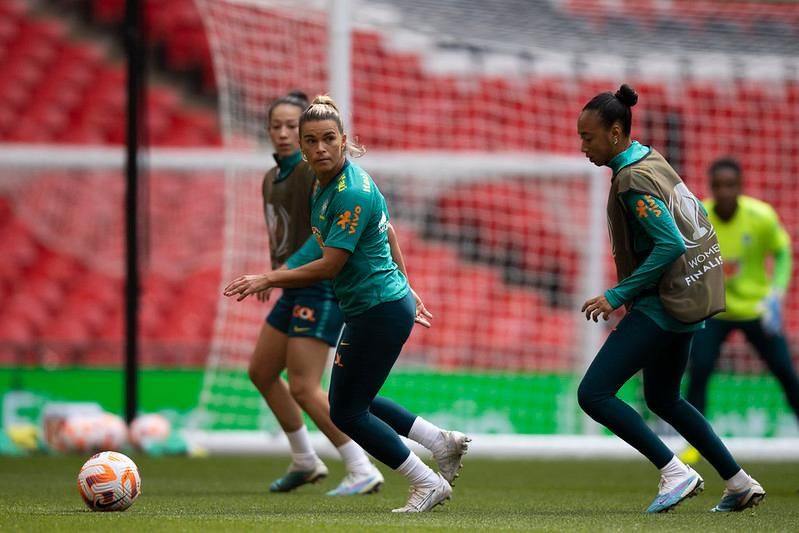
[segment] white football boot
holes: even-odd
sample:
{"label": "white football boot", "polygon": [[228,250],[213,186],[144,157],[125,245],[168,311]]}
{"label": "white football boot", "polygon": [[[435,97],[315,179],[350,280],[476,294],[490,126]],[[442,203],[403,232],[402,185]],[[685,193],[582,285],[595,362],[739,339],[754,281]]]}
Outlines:
{"label": "white football boot", "polygon": [[451,499],[452,493],[452,489],[450,485],[441,473],[437,473],[438,483],[429,487],[423,487],[411,486],[408,500],[404,507],[391,510],[392,512],[399,513],[407,513],[426,512],[431,510],[436,506],[442,504],[447,500]]}
{"label": "white football boot", "polygon": [[370,464],[370,468],[369,472],[363,473],[357,473],[351,472],[347,474],[337,487],[325,493],[330,496],[340,496],[370,494],[378,492],[384,482],[383,476],[374,464]]}
{"label": "white football boot", "polygon": [[462,459],[468,450],[468,443],[472,441],[467,435],[457,431],[442,431],[444,441],[442,445],[436,447],[432,452],[434,458],[438,466],[439,471],[443,477],[450,485],[454,485],[454,481],[459,476],[459,472],[462,467]]}

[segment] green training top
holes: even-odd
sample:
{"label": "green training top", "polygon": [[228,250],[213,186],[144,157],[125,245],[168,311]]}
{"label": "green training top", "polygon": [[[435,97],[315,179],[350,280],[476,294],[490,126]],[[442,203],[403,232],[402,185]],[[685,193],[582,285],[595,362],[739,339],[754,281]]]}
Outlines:
{"label": "green training top", "polygon": [[333,247],[347,250],[352,254],[333,282],[334,291],[346,316],[358,315],[379,304],[399,300],[409,292],[408,282],[392,258],[387,234],[389,215],[385,200],[371,177],[357,165],[347,161],[339,176],[323,187],[317,182],[311,197],[311,223],[313,235],[287,262],[290,269],[322,256],[321,247]]}
{"label": "green training top", "polygon": [[[622,197],[625,206],[626,216],[632,240],[632,249],[637,256],[645,258],[634,272],[615,287],[607,290],[605,296],[611,306],[615,309],[621,306],[624,302],[633,301],[632,307],[648,316],[662,329],[678,332],[695,331],[704,327],[704,321],[694,324],[686,324],[673,318],[664,307],[657,293],[658,282],[669,266],[685,252],[685,245],[681,235],[668,209],[662,200],[653,196],[634,191],[627,191]],[[608,164],[615,175],[621,168],[637,162],[649,154],[650,148],[634,141],[628,149],[614,157]]]}
{"label": "green training top", "polygon": [[[715,211],[715,201],[711,199],[705,200],[704,204],[709,212],[709,217],[716,231],[724,263],[726,298],[726,311],[714,318],[730,320],[751,320],[760,317],[764,311],[761,306],[764,298],[774,289],[784,293],[787,289],[791,274],[791,251],[789,235],[782,226],[774,209],[766,203],[751,197],[742,195],[737,198],[738,205],[733,217],[727,221],[722,220]],[[769,276],[767,269],[767,259],[770,255],[775,258],[773,276]]]}

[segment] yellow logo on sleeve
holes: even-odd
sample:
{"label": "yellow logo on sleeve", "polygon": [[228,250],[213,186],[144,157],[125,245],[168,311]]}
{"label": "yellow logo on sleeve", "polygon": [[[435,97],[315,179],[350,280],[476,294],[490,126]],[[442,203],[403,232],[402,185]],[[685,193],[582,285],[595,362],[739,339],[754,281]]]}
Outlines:
{"label": "yellow logo on sleeve", "polygon": [[636,210],[638,218],[648,218],[648,213],[653,213],[657,219],[660,217],[662,213],[654,199],[651,195],[645,195],[646,202],[640,198],[636,203]]}
{"label": "yellow logo on sleeve", "polygon": [[356,232],[359,222],[362,209],[360,206],[356,206],[353,211],[348,210],[339,215],[339,220],[335,223],[343,230],[348,230],[348,234],[352,235]]}

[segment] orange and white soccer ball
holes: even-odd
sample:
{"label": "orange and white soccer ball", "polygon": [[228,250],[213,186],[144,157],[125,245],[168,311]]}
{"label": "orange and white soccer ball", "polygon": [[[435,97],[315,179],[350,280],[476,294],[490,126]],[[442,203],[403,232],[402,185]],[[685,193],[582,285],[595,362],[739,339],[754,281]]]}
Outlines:
{"label": "orange and white soccer ball", "polygon": [[167,441],[171,432],[171,425],[168,419],[162,415],[158,414],[145,414],[139,416],[134,419],[130,426],[129,433],[129,439],[132,444],[140,449],[149,444],[159,444]]}
{"label": "orange and white soccer ball", "polygon": [[125,444],[127,437],[127,427],[123,420],[118,416],[108,413],[88,415],[74,415],[67,418],[60,427],[57,436],[54,440],[56,450],[69,453],[91,453],[103,450],[118,450]]}
{"label": "orange and white soccer ball", "polygon": [[91,456],[83,465],[78,476],[78,488],[81,496],[88,507],[94,511],[123,511],[130,507],[139,496],[141,492],[141,481],[137,466],[131,459],[122,453],[111,451],[104,451]]}

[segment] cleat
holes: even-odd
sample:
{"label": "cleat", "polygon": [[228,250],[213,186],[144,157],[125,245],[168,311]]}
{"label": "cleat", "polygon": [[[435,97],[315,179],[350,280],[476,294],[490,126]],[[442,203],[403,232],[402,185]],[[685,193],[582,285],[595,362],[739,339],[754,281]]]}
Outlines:
{"label": "cleat", "polygon": [[760,484],[751,477],[750,485],[744,490],[732,493],[725,489],[721,500],[710,512],[739,512],[751,507],[757,506],[764,500],[766,493]]}
{"label": "cleat", "polygon": [[286,474],[277,480],[273,481],[269,488],[270,492],[276,493],[285,492],[289,492],[305,484],[317,483],[326,477],[328,473],[328,469],[322,461],[317,459],[317,463],[312,469],[308,470],[299,469],[292,464]]}
{"label": "cleat", "polygon": [[702,457],[698,450],[691,445],[684,450],[678,456],[681,461],[687,465],[695,465],[701,461]]}
{"label": "cleat", "polygon": [[452,497],[452,489],[450,485],[441,473],[437,473],[439,483],[431,487],[421,487],[411,486],[409,498],[405,506],[391,510],[395,513],[407,513],[426,512],[432,510],[436,505],[441,505]]}
{"label": "cleat", "polygon": [[372,464],[370,464],[370,471],[366,473],[355,473],[351,472],[347,474],[337,487],[327,492],[327,496],[338,496],[359,495],[377,493],[384,482],[383,474]]}
{"label": "cleat", "polygon": [[461,432],[453,431],[443,431],[444,444],[433,451],[433,456],[438,466],[438,469],[442,476],[450,485],[454,485],[454,481],[459,476],[459,472],[462,467],[462,457],[468,452],[468,444],[472,440],[467,436]]}
{"label": "cleat", "polygon": [[685,476],[679,479],[668,482],[662,477],[659,486],[658,495],[646,511],[648,513],[660,513],[667,512],[673,509],[683,501],[700,493],[704,490],[704,481],[691,467],[687,467],[687,471]]}

